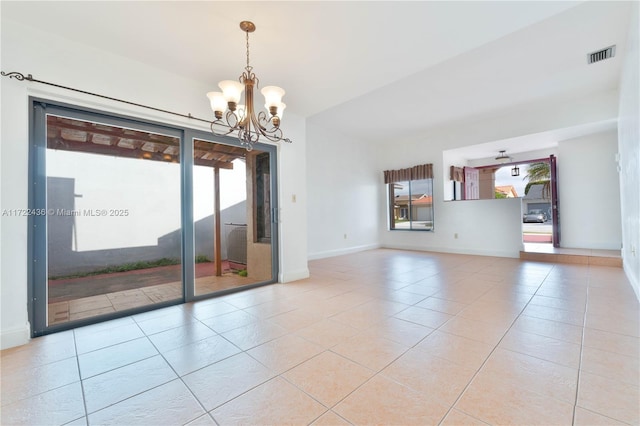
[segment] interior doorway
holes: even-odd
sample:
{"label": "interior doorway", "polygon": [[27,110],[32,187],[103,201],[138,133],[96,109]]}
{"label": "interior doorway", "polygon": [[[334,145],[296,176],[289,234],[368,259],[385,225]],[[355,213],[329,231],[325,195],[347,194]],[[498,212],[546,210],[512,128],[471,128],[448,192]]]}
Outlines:
{"label": "interior doorway", "polygon": [[552,156],[549,158],[523,162],[506,164],[495,170],[495,198],[506,198],[517,197],[522,199],[522,239],[524,244],[537,244],[559,246],[559,232],[555,232],[559,227],[557,212],[557,187],[554,171],[552,180],[552,159],[556,158]]}

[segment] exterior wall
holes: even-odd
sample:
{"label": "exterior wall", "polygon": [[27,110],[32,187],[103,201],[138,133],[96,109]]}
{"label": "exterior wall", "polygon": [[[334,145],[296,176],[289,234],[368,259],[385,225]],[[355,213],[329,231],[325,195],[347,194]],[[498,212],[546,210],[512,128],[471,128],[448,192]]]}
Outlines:
{"label": "exterior wall", "polygon": [[[1,30],[1,57],[3,70],[31,73],[35,78],[177,112],[189,112],[196,117],[208,118],[212,116],[205,94],[211,88],[209,83],[193,81],[149,66],[142,63],[82,44],[80,34],[77,41],[61,38],[14,22],[3,12]],[[208,125],[190,120],[34,83],[22,82],[2,77],[0,81],[1,97],[1,128],[0,203],[3,209],[24,209],[28,208],[29,96],[35,96],[108,112],[208,131]],[[289,111],[283,123],[284,134],[295,142],[278,147],[280,211],[279,279],[284,282],[308,276],[306,251],[299,248],[307,246],[305,122]],[[0,269],[0,347],[4,348],[25,343],[31,334],[28,319],[28,237],[27,216],[12,217],[3,216],[0,220],[1,229],[0,244],[2,254]],[[297,203],[291,202],[291,194],[297,194]],[[65,58],[74,58],[72,67]]]}
{"label": "exterior wall", "polygon": [[[53,215],[48,217],[48,268],[50,276],[60,276],[92,271],[110,266],[142,261],[151,261],[163,258],[180,259],[181,243],[181,230],[179,229],[158,237],[155,244],[123,247],[116,245],[100,250],[78,250],[74,245],[74,228],[77,217],[69,215]],[[74,210],[74,179],[70,178],[47,177],[48,209]],[[195,254],[214,259],[214,219],[211,215],[194,222],[196,239]],[[221,223],[246,223],[246,201],[221,210]],[[227,242],[228,232],[223,228],[221,234],[221,259],[227,259]],[[141,203],[148,202],[144,198]],[[132,211],[138,211],[133,206]]]}

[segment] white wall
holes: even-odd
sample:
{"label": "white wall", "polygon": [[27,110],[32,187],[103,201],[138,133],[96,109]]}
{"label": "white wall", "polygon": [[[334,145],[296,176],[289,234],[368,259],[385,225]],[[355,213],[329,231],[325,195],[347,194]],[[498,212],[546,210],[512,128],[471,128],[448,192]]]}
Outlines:
{"label": "white wall", "polygon": [[622,242],[622,234],[620,220],[620,193],[616,159],[617,147],[617,131],[609,131],[558,142],[558,186],[561,238],[560,243],[561,247],[619,250]]}
{"label": "white wall", "polygon": [[[3,13],[1,33],[1,58],[3,71],[16,71],[33,74],[35,78],[152,106],[208,119],[212,116],[205,94],[215,82],[198,82],[156,69],[147,65],[12,22]],[[21,82],[3,77],[0,82],[2,92],[0,177],[2,209],[25,209],[28,205],[28,99],[30,95],[155,121],[208,130],[206,123],[201,124],[185,119],[34,83]],[[282,126],[286,136],[294,140],[294,144],[284,144],[279,147],[279,182],[281,218],[280,229],[280,279],[285,280],[308,273],[305,249],[307,245],[306,224],[305,128],[304,121],[293,114],[287,114]],[[0,335],[2,348],[17,345],[28,341],[29,325],[27,319],[27,217],[14,217],[2,216],[0,224],[2,230],[0,245],[2,253],[0,279]],[[291,203],[291,193],[297,194],[297,203]]]}
{"label": "white wall", "polygon": [[639,31],[640,25],[640,4],[634,1],[630,18],[630,27],[620,85],[618,147],[620,158],[621,215],[623,236],[623,263],[625,271],[639,299],[640,299],[640,165],[640,65]]}
{"label": "white wall", "polygon": [[308,251],[310,259],[339,255],[360,250],[379,247],[378,238],[379,229],[385,225],[379,223],[378,209],[382,202],[379,191],[382,174],[375,166],[376,153],[374,147],[328,130],[317,124],[307,123],[307,179],[309,199],[307,212],[309,239]]}
{"label": "white wall", "polygon": [[434,232],[394,231],[386,231],[384,247],[392,248],[457,253],[477,255],[489,255],[505,257],[518,257],[522,246],[521,217],[522,217],[521,202],[520,198],[507,198],[509,199],[436,202],[434,217]]}
{"label": "white wall", "polygon": [[308,277],[307,255],[306,250],[308,238],[307,215],[306,217],[308,198],[307,194],[306,173],[306,123],[287,111],[286,124],[283,119],[283,129],[287,137],[293,140],[293,144],[281,143],[278,149],[278,180],[280,205],[279,206],[279,222],[280,244],[279,248],[280,282],[289,282]]}
{"label": "white wall", "polygon": [[[402,168],[429,162],[434,163],[434,191],[435,231],[431,233],[402,232],[381,230],[380,240],[383,247],[400,248],[412,248],[448,252],[517,257],[522,247],[521,228],[521,208],[519,199],[509,199],[445,202],[444,198],[450,196],[440,179],[448,179],[448,168],[453,160],[460,159],[442,153],[452,149],[587,124],[611,120],[617,118],[617,91],[609,91],[589,95],[579,99],[549,101],[527,105],[496,113],[492,116],[478,117],[427,132],[418,137],[379,144],[378,170]],[[385,223],[387,211],[385,202],[379,205],[380,222]],[[532,145],[529,151],[536,151],[538,147]],[[385,189],[380,180],[381,195]]]}

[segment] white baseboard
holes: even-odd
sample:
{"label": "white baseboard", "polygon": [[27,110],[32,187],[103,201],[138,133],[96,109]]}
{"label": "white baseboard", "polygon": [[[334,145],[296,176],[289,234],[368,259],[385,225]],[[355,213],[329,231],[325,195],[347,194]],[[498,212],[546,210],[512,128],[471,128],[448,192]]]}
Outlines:
{"label": "white baseboard", "polygon": [[30,325],[27,321],[23,327],[19,327],[11,329],[5,330],[0,331],[0,349],[4,350],[5,349],[17,346],[23,345],[29,342],[31,330],[30,329]]}
{"label": "white baseboard", "polygon": [[638,278],[632,274],[632,272],[623,259],[623,269],[627,278],[629,281],[636,295],[636,297],[640,302],[640,283],[638,282]]}
{"label": "white baseboard", "polygon": [[313,260],[355,253],[368,250],[380,248],[381,246],[378,244],[370,244],[368,245],[364,245],[345,248],[325,251],[313,253],[308,254],[308,260]]}
{"label": "white baseboard", "polygon": [[392,245],[387,244],[381,247],[383,248],[418,251],[443,253],[460,254],[496,257],[519,258],[520,254],[519,251],[495,250],[489,250],[483,249],[479,250],[469,249],[459,249],[447,247],[431,247],[407,245]]}
{"label": "white baseboard", "polygon": [[308,268],[301,269],[292,271],[283,272],[279,274],[279,282],[284,283],[301,280],[309,277],[310,273]]}

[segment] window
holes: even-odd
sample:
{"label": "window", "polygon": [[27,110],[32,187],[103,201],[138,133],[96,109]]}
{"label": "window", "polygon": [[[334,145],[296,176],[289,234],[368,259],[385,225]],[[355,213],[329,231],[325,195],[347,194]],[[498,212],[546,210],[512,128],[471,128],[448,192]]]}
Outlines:
{"label": "window", "polygon": [[390,230],[403,230],[432,231],[434,226],[433,201],[433,181],[432,164],[427,164],[407,169],[388,171],[384,172],[389,195],[388,204]]}

